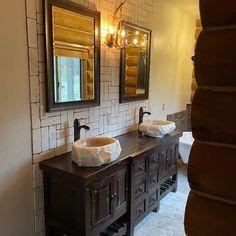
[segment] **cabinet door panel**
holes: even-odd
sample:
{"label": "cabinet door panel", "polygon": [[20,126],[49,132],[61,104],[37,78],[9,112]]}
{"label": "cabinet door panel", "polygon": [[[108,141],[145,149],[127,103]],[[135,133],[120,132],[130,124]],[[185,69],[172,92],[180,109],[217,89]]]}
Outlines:
{"label": "cabinet door panel", "polygon": [[161,179],[165,177],[166,176],[168,172],[167,165],[167,151],[164,149],[165,150],[161,150],[159,153],[159,178]]}
{"label": "cabinet door panel", "polygon": [[178,148],[178,145],[176,144],[171,144],[168,149],[167,152],[167,166],[168,172],[172,172],[176,169],[177,165]]}
{"label": "cabinet door panel", "polygon": [[127,202],[127,193],[128,183],[127,168],[125,168],[121,170],[114,176],[114,187],[115,187],[114,191],[116,199],[115,200],[115,209],[118,208],[124,204],[128,203]]}
{"label": "cabinet door panel", "polygon": [[108,178],[104,181],[98,182],[92,186],[92,227],[94,228],[103,223],[109,220],[113,217],[113,211],[111,195],[112,195],[114,186],[113,185],[113,180],[112,178]]}

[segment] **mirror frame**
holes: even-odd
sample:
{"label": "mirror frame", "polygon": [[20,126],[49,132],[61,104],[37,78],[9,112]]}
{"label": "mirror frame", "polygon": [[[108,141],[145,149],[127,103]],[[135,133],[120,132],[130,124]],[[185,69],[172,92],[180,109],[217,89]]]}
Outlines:
{"label": "mirror frame", "polygon": [[[44,0],[44,22],[45,44],[46,74],[46,108],[47,112],[61,111],[65,110],[82,108],[96,106],[100,106],[100,12],[91,10],[79,4],[67,1],[68,0]],[[52,7],[54,6],[59,7],[67,10],[75,12],[94,18],[94,28],[95,32],[94,45],[94,99],[90,100],[75,101],[63,102],[55,102],[54,79],[53,52],[53,40],[52,17]]]}
{"label": "mirror frame", "polygon": [[130,102],[134,101],[143,100],[147,100],[149,97],[149,90],[150,70],[150,63],[151,47],[151,43],[152,31],[149,29],[142,27],[139,26],[135,24],[127,22],[128,21],[122,21],[122,26],[125,25],[132,27],[137,30],[139,30],[143,32],[146,32],[148,36],[147,58],[146,76],[145,77],[146,81],[145,88],[145,92],[144,94],[140,94],[133,96],[125,96],[125,57],[124,52],[125,54],[125,49],[121,49],[120,58],[120,83],[119,98],[119,102],[122,103]]}

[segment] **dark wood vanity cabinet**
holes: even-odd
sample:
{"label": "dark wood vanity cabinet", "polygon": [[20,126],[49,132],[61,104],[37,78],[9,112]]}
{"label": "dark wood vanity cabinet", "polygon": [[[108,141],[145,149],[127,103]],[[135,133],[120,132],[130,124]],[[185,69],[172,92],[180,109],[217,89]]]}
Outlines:
{"label": "dark wood vanity cabinet", "polygon": [[[112,235],[116,236],[133,235],[135,225],[139,222],[152,211],[158,212],[160,201],[168,192],[177,190],[177,175],[178,141],[181,133],[175,132],[160,139],[145,137],[139,138],[137,132],[132,132],[117,137],[121,145],[122,151],[119,159],[104,166],[91,168],[79,167],[71,161],[71,153],[64,154],[55,158],[40,163],[40,168],[43,170],[44,182],[45,216],[46,236],[100,236]],[[119,230],[115,230],[113,235],[111,231],[118,226]]]}

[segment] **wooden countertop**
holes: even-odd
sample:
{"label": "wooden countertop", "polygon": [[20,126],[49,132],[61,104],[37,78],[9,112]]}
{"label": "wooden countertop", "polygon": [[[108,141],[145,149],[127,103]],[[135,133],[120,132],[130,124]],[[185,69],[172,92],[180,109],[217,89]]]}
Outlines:
{"label": "wooden countertop", "polygon": [[66,174],[78,177],[81,181],[85,181],[93,175],[97,175],[100,172],[127,159],[138,155],[153,148],[157,147],[162,144],[173,138],[179,138],[182,134],[181,132],[175,131],[168,135],[166,135],[162,138],[153,138],[145,136],[140,138],[138,135],[138,131],[132,131],[134,132],[127,133],[116,137],[120,142],[121,148],[122,150],[119,158],[115,161],[108,164],[103,165],[99,167],[80,167],[75,164],[71,159],[71,152],[66,153],[48,160],[39,163],[40,168],[49,173],[52,171],[59,174],[62,172]]}

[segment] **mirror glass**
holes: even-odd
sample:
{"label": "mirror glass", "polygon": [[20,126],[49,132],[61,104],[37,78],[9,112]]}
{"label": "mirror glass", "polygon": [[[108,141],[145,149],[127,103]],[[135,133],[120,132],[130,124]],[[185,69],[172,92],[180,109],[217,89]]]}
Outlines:
{"label": "mirror glass", "polygon": [[62,0],[46,0],[46,38],[47,58],[48,90],[48,110],[63,110],[75,107],[85,106],[85,102],[89,102],[88,105],[94,104],[98,105],[99,101],[98,95],[99,81],[99,57],[100,35],[99,31],[100,17],[100,13],[92,11],[77,4]]}
{"label": "mirror glass", "polygon": [[126,42],[125,47],[121,52],[121,65],[120,84],[121,82],[120,91],[120,102],[124,102],[128,101],[137,100],[147,99],[148,97],[149,76],[150,58],[151,31],[132,24],[126,22],[122,22],[122,27],[125,31],[126,36],[125,37]]}

